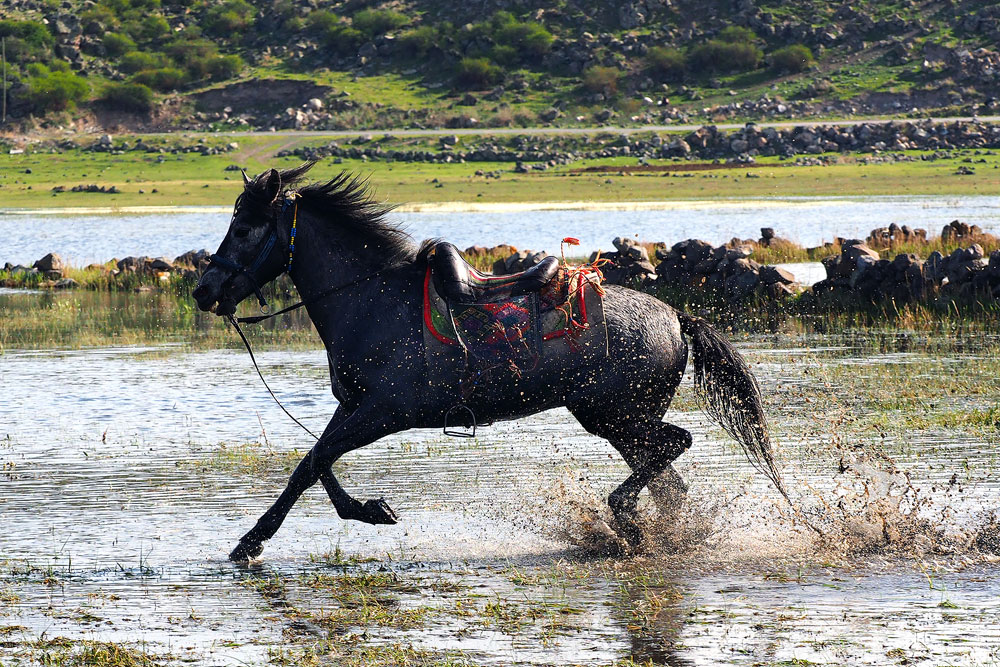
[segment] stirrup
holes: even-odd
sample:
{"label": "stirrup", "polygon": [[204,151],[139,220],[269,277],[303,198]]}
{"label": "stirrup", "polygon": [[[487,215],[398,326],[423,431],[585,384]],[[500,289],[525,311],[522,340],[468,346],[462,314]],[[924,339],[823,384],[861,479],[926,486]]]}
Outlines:
{"label": "stirrup", "polygon": [[[454,437],[471,438],[476,436],[476,418],[474,412],[465,403],[453,405],[445,414],[443,431],[444,435]],[[471,418],[471,431],[467,430],[467,427],[461,426],[458,427],[459,430],[451,429],[449,423],[449,419],[456,410],[464,410]]]}

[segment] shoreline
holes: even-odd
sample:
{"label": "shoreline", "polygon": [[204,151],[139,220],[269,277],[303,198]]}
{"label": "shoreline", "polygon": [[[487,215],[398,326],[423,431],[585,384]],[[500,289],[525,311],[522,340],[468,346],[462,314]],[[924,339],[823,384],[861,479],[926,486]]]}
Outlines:
{"label": "shoreline", "polygon": [[[511,213],[541,211],[630,211],[693,210],[716,207],[737,207],[751,205],[759,207],[780,208],[802,205],[845,205],[865,201],[926,200],[949,199],[948,195],[904,195],[782,196],[753,198],[749,197],[660,200],[587,201],[583,200],[504,202],[469,202],[463,201],[407,203],[393,207],[393,212],[406,213]],[[155,206],[142,206],[46,207],[42,208],[0,208],[0,216],[54,216],[87,215],[110,216],[132,214],[146,215],[163,214],[227,214],[232,212],[232,206]],[[962,195],[961,199],[978,198],[996,198],[1000,195]]]}

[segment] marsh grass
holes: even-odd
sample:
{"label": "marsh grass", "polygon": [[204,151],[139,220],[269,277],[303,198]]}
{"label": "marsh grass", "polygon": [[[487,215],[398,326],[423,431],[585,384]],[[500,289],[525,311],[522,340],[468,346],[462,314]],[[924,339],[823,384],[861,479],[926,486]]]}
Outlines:
{"label": "marsh grass", "polygon": [[56,637],[51,639],[42,639],[24,644],[22,655],[34,663],[52,667],[156,667],[166,664],[167,658],[152,655],[140,649],[129,645],[98,641]]}
{"label": "marsh grass", "polygon": [[303,457],[304,453],[294,450],[286,452],[276,452],[267,446],[254,442],[237,444],[220,444],[215,452],[209,458],[190,461],[183,461],[178,464],[202,470],[233,472],[246,475],[260,476],[265,473],[290,473]]}
{"label": "marsh grass", "polygon": [[[96,346],[129,346],[170,343],[198,349],[241,348],[242,344],[223,319],[209,313],[201,313],[185,293],[177,294],[166,291],[132,292],[102,292],[94,290],[47,290],[42,292],[0,293],[0,350],[25,349],[78,348]],[[306,349],[320,346],[320,342],[304,310],[299,310],[259,324],[244,328],[254,346]],[[279,296],[271,302],[276,309],[291,302]],[[249,305],[244,312],[253,312]]]}

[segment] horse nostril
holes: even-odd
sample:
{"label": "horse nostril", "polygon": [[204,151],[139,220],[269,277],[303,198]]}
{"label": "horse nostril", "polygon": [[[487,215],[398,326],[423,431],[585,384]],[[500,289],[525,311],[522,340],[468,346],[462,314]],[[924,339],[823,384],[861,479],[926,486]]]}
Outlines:
{"label": "horse nostril", "polygon": [[197,299],[205,295],[207,289],[204,285],[200,285],[192,292],[192,296]]}

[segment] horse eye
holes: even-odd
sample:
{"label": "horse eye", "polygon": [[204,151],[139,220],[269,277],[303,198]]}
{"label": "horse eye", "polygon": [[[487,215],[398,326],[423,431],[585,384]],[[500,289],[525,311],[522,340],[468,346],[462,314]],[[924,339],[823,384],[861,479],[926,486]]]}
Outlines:
{"label": "horse eye", "polygon": [[234,228],[234,235],[239,238],[244,238],[248,236],[250,232],[250,228],[241,226]]}

